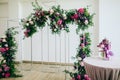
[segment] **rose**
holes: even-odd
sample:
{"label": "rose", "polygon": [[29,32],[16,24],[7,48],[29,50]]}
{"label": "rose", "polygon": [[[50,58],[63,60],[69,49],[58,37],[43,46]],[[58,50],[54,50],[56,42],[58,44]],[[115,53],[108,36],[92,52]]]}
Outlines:
{"label": "rose", "polygon": [[74,19],[78,19],[78,14],[75,14],[70,18]]}
{"label": "rose", "polygon": [[6,72],[8,73],[5,73],[5,77],[7,78],[10,77],[10,73]]}
{"label": "rose", "polygon": [[84,8],[80,8],[79,10],[78,8],[78,12],[81,14],[85,13],[84,12]]}
{"label": "rose", "polygon": [[83,44],[82,42],[80,46],[82,47],[80,48],[82,48],[86,47],[85,46],[84,42]]}
{"label": "rose", "polygon": [[4,71],[9,71],[10,67],[6,66],[5,68],[4,66]]}
{"label": "rose", "polygon": [[24,33],[27,38],[28,36],[28,32],[30,32],[30,30],[26,30]]}
{"label": "rose", "polygon": [[62,24],[62,20],[60,18],[57,22],[58,25],[61,25]]}
{"label": "rose", "polygon": [[0,72],[2,72],[2,68],[0,68]]}
{"label": "rose", "polygon": [[6,49],[4,48],[0,48],[0,52],[2,52],[2,53],[6,51]]}
{"label": "rose", "polygon": [[79,79],[81,79],[81,76],[79,75],[76,77]]}

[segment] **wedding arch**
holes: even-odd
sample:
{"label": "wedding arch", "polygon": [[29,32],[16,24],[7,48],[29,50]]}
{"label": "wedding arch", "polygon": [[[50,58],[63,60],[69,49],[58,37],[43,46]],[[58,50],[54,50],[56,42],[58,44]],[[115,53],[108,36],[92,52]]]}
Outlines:
{"label": "wedding arch", "polygon": [[[70,74],[71,78],[75,79],[76,80],[81,76],[82,77],[81,80],[87,78],[83,76],[87,75],[86,74],[84,67],[82,66],[83,62],[83,60],[86,56],[90,56],[91,51],[90,49],[91,41],[90,37],[89,32],[83,33],[82,34],[78,33],[81,31],[84,32],[86,30],[91,26],[93,26],[93,19],[92,21],[94,14],[90,14],[88,10],[88,6],[87,8],[79,8],[78,10],[76,9],[67,10],[61,9],[62,8],[58,5],[59,6],[54,6],[50,9],[48,11],[44,10],[43,9],[36,1],[35,5],[33,2],[32,4],[34,8],[34,12],[30,14],[27,18],[22,20],[22,24],[24,28],[24,34],[26,38],[31,37],[32,39],[32,37],[38,30],[39,29],[43,29],[46,24],[48,28],[50,25],[51,32],[54,34],[59,34],[63,31],[68,32],[70,32],[69,28],[69,24],[76,24],[77,28],[76,27],[76,32],[79,36],[80,35],[80,44],[79,44],[77,53],[75,57],[75,58],[79,58],[77,60],[79,61],[75,62],[74,66],[77,71],[77,72],[74,73],[67,70],[64,71],[69,74]],[[90,78],[88,77],[87,77],[88,80]]]}

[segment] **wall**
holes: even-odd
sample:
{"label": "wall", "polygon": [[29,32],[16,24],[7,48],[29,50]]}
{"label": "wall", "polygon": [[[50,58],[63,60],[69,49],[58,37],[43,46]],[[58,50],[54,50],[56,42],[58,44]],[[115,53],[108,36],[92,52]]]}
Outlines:
{"label": "wall", "polygon": [[120,18],[119,13],[120,15],[120,8],[119,10],[120,4],[120,0],[100,0],[100,7],[99,5],[100,9],[100,19],[99,17],[100,23],[100,28],[99,26],[100,34],[100,42],[103,38],[107,38],[111,41],[112,47],[112,49],[115,55],[116,56],[120,55],[119,52],[120,54],[120,46],[119,48],[120,42],[119,43],[120,39],[120,36],[119,38],[120,29],[119,31],[120,27],[119,29],[120,23]]}
{"label": "wall", "polygon": [[[61,33],[61,35],[52,35],[50,30],[49,30],[47,25],[43,30],[44,31],[37,31],[39,32],[35,34],[32,39],[32,51],[31,48],[31,40],[30,38],[26,39],[23,42],[21,38],[20,44],[21,43],[22,43],[20,46],[22,51],[19,52],[22,53],[22,59],[25,60],[31,60],[31,50],[32,52],[32,59],[35,61],[42,61],[59,62],[74,62],[71,59],[72,56],[75,56],[77,50],[75,49],[78,47],[79,41],[79,37],[80,36],[76,35],[75,28],[77,26],[73,25],[70,25],[71,28],[70,29],[71,32],[68,34],[67,34],[64,32]],[[49,9],[51,6],[60,4],[60,6],[64,9],[68,10],[69,9],[78,9],[82,7],[90,6],[89,9],[90,12],[92,13],[96,13],[95,17],[94,18],[94,27],[92,27],[89,30],[91,34],[92,43],[92,47],[91,48],[94,55],[97,55],[97,51],[98,51],[96,46],[98,42],[99,35],[98,31],[99,32],[98,28],[99,26],[98,22],[99,22],[98,18],[99,14],[98,7],[98,1],[96,0],[59,0],[56,4],[55,2],[49,3],[44,2],[49,0],[38,0],[40,5],[45,9]],[[34,0],[9,0],[9,15],[8,13],[9,19],[15,19],[13,20],[24,18],[28,16],[33,10],[32,10],[33,8],[31,4],[31,2]],[[9,26],[16,25],[17,27],[18,23],[13,23],[13,21],[9,21]],[[18,54],[17,56],[17,59],[20,58]],[[43,49],[40,48],[42,47]],[[22,33],[21,35],[23,35]],[[61,45],[61,47],[59,46]],[[61,41],[61,44],[60,43]]]}

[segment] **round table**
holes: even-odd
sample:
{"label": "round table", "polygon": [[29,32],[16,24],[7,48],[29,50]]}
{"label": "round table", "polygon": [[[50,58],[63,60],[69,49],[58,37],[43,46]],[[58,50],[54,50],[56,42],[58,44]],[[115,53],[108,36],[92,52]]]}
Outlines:
{"label": "round table", "polygon": [[87,57],[89,58],[85,58],[84,61],[84,65],[85,67],[87,75],[88,74],[91,79],[92,80],[120,80],[120,58],[113,58],[108,61],[106,60],[101,59],[103,58],[97,57]]}

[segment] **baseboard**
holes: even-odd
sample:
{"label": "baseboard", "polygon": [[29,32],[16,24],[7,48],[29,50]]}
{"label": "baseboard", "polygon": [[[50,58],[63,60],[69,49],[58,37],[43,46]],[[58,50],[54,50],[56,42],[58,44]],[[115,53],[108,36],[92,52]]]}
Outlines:
{"label": "baseboard", "polygon": [[[73,63],[66,63],[54,62],[46,62],[36,61],[32,61],[33,64],[40,64],[51,65],[55,65],[68,66],[73,66]],[[19,63],[31,63],[31,61],[25,60],[21,61],[23,62],[16,61],[17,65]]]}

